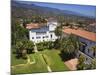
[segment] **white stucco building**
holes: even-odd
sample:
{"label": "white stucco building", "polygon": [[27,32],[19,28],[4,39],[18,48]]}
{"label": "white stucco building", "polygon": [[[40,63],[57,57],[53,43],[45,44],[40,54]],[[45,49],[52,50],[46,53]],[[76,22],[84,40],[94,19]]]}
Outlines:
{"label": "white stucco building", "polygon": [[57,26],[58,25],[56,20],[50,19],[49,19],[47,23],[43,24],[33,23],[27,24],[26,28],[29,29],[29,39],[35,43],[37,43],[45,41],[54,41],[58,38],[57,37],[55,34],[55,32],[54,32]]}

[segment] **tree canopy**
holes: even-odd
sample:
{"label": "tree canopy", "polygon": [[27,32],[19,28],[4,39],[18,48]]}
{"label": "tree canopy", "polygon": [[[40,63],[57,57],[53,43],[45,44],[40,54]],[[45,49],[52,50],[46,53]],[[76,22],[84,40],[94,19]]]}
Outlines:
{"label": "tree canopy", "polygon": [[[16,45],[16,52],[19,57],[19,53],[20,54],[22,58],[22,56],[27,56],[25,55],[29,52],[31,52],[31,54],[34,49],[34,43],[32,41],[26,40],[19,40],[18,42],[17,40],[15,47]],[[29,51],[29,50],[30,50],[31,51]]]}
{"label": "tree canopy", "polygon": [[77,37],[71,34],[68,38],[64,38],[63,37],[61,46],[62,48],[60,49],[66,53],[71,54],[75,53],[74,54],[78,52],[79,48],[79,41]]}

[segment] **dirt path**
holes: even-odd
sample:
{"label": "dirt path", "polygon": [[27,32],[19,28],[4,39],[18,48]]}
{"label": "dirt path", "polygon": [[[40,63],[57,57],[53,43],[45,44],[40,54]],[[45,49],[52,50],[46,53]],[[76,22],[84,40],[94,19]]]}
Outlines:
{"label": "dirt path", "polygon": [[77,70],[78,59],[76,58],[69,60],[65,62],[65,65],[71,70]]}

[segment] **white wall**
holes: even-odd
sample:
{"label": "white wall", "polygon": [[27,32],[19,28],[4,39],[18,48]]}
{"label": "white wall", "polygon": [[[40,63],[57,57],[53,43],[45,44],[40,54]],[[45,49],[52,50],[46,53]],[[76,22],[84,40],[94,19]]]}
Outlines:
{"label": "white wall", "polygon": [[54,31],[56,28],[58,23],[56,22],[48,22],[47,25],[49,26],[49,30],[52,31]]}
{"label": "white wall", "polygon": [[[29,39],[34,42],[36,43],[46,41],[54,41],[58,38],[57,37],[53,31],[52,33],[48,31],[47,30],[46,34],[44,34],[36,35],[36,32],[32,32],[30,29],[29,34]],[[36,38],[36,37],[40,37],[41,38]],[[34,37],[34,39],[31,38]],[[52,39],[51,37],[52,34]],[[49,37],[46,37],[47,36]],[[44,38],[43,39],[43,37],[44,37]]]}
{"label": "white wall", "polygon": [[[47,30],[45,34],[42,34],[42,31],[41,34],[37,35],[35,31],[34,30],[34,29],[29,30],[29,39],[36,43],[46,41],[54,41],[58,38],[57,37],[54,32],[57,26],[57,22],[49,22],[48,21],[47,26],[49,26],[49,30]],[[36,37],[40,37],[41,38],[36,38]],[[34,39],[31,38],[34,37]],[[52,34],[52,39],[51,37]],[[50,32],[51,31],[53,32]],[[46,37],[47,36],[49,37]],[[44,38],[43,39],[43,37],[44,37]]]}

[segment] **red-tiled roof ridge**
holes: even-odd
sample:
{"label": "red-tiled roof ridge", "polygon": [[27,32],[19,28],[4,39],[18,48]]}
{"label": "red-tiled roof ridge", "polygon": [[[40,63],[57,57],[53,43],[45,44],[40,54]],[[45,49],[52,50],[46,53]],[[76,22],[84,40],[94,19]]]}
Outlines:
{"label": "red-tiled roof ridge", "polygon": [[28,23],[30,24],[26,24],[26,28],[29,29],[34,29],[39,28],[46,25],[45,23]]}
{"label": "red-tiled roof ridge", "polygon": [[84,38],[92,41],[96,42],[96,33],[90,32],[85,30],[79,29],[73,29],[69,28],[65,28],[64,27],[63,32],[69,34],[73,34]]}

